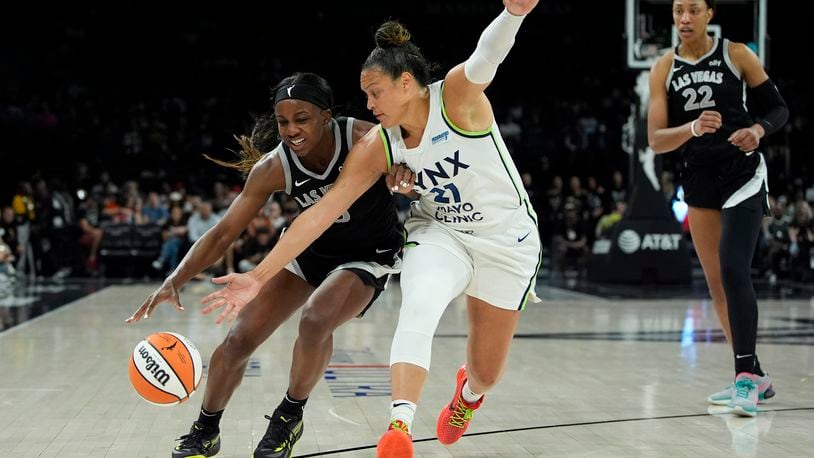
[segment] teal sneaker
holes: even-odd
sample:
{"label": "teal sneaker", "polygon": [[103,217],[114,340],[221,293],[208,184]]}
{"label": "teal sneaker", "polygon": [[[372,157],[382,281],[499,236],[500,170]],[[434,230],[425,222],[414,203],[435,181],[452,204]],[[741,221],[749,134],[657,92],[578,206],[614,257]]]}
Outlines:
{"label": "teal sneaker", "polygon": [[219,429],[208,429],[196,421],[192,426],[189,433],[180,437],[179,442],[172,451],[172,458],[189,458],[193,457],[198,458],[212,457],[218,453],[221,447],[221,441],[219,435]]}
{"label": "teal sneaker", "polygon": [[[758,402],[761,402],[771,398],[776,394],[768,374],[761,377],[757,377],[758,391]],[[710,404],[724,406],[728,406],[732,397],[732,393],[735,385],[733,383],[721,390],[709,396],[707,400]]]}
{"label": "teal sneaker", "polygon": [[743,372],[737,375],[733,391],[733,396],[730,401],[729,406],[735,415],[753,417],[757,415],[758,390],[757,375],[745,372]]}
{"label": "teal sneaker", "polygon": [[290,458],[293,453],[293,447],[303,434],[303,422],[302,417],[299,417],[275,410],[272,416],[265,416],[270,422],[265,434],[259,443],[253,454],[253,458]]}

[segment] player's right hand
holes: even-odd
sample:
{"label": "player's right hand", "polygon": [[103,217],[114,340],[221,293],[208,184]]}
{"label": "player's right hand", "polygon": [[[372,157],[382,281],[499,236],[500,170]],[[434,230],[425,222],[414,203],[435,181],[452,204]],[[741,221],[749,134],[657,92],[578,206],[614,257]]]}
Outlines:
{"label": "player's right hand", "polygon": [[409,194],[413,189],[415,181],[415,174],[406,165],[401,163],[392,165],[389,173],[385,177],[388,188],[394,193]]}
{"label": "player's right hand", "polygon": [[700,134],[715,133],[722,125],[722,118],[720,113],[716,111],[704,110],[695,122],[695,131]]}
{"label": "player's right hand", "polygon": [[152,313],[154,308],[159,304],[164,302],[168,302],[174,305],[177,310],[183,311],[184,307],[181,305],[177,289],[172,278],[167,278],[159,288],[148,297],[132,316],[126,319],[124,323],[133,323],[139,321],[142,317],[146,319]]}

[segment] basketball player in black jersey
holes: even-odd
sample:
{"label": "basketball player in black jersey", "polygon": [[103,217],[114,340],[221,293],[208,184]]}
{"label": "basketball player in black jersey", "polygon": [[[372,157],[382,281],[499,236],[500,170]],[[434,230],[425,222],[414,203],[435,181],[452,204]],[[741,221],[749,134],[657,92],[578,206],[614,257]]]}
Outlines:
{"label": "basketball player in black jersey", "polygon": [[[220,449],[219,421],[229,399],[242,380],[249,356],[284,322],[302,306],[298,337],[294,345],[289,385],[285,397],[271,416],[267,431],[254,452],[254,457],[290,457],[295,442],[301,437],[303,409],[310,393],[322,376],[332,354],[332,333],[340,324],[363,314],[385,287],[390,274],[399,270],[403,235],[387,180],[383,178],[371,188],[296,260],[264,286],[260,294],[249,304],[211,357],[205,394],[199,418],[173,450],[173,457],[214,456]],[[168,301],[181,311],[178,290],[189,280],[219,258],[276,191],[284,191],[295,199],[302,211],[319,200],[336,179],[352,144],[372,127],[371,123],[350,118],[332,117],[333,94],[327,82],[316,74],[298,73],[282,80],[274,91],[274,115],[267,118],[260,118],[250,138],[241,137],[243,160],[235,164],[219,162],[249,172],[245,188],[229,208],[222,220],[195,243],[178,267],[126,322],[132,323],[151,315],[158,304]]]}
{"label": "basketball player in black jersey", "polygon": [[[709,397],[709,403],[728,405],[739,415],[755,416],[757,402],[775,395],[769,377],[762,371],[755,351],[758,315],[757,303],[750,275],[750,269],[763,216],[768,208],[765,160],[759,150],[759,140],[783,127],[788,117],[788,110],[783,99],[763,68],[759,59],[746,45],[708,36],[707,27],[713,16],[715,6],[713,0],[674,0],[672,4],[674,23],[680,37],[680,44],[657,61],[651,69],[648,126],[649,144],[657,154],[680,149],[682,154],[682,176],[691,233],[719,319],[734,352],[735,383]],[[747,111],[745,99],[747,85],[754,100],[755,112]]]}

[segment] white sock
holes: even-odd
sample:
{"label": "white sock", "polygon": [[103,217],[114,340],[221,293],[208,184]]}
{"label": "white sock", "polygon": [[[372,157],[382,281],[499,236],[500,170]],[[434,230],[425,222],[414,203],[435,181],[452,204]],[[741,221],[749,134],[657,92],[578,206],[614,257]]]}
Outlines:
{"label": "white sock", "polygon": [[401,399],[403,400],[394,400],[391,404],[391,410],[390,421],[391,423],[396,420],[402,421],[408,428],[411,431],[412,424],[417,406],[416,404],[410,401]]}
{"label": "white sock", "polygon": [[462,396],[465,401],[470,404],[473,404],[479,401],[483,395],[483,393],[476,393],[470,389],[470,385],[468,379],[462,389]]}

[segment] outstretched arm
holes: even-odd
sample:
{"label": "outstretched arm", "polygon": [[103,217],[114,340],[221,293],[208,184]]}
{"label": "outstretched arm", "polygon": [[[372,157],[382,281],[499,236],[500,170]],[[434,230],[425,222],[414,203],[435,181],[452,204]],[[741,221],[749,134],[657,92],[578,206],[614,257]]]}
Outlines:
{"label": "outstretched arm", "polygon": [[242,308],[256,296],[263,284],[273,277],[302,252],[335,222],[337,218],[349,208],[353,202],[375,183],[387,170],[387,163],[383,144],[376,128],[372,130],[356,143],[349,153],[338,178],[334,185],[321,200],[298,216],[272,250],[255,269],[244,274],[232,274],[214,279],[213,282],[228,286],[203,298],[201,302],[208,305],[202,310],[205,314],[221,307],[225,307],[216,320],[219,325],[225,317],[233,321]]}
{"label": "outstretched arm", "polygon": [[539,0],[504,0],[505,10],[490,23],[482,33],[474,53],[463,63],[459,64],[449,71],[445,78],[443,98],[447,114],[458,127],[471,131],[485,130],[491,126],[493,116],[490,104],[484,92],[496,74],[497,68],[507,56],[514,42],[515,37],[525,16],[536,6]]}
{"label": "outstretched arm", "polygon": [[285,188],[285,179],[280,157],[269,155],[259,161],[252,169],[247,179],[245,187],[230,206],[223,218],[209,230],[191,247],[178,266],[168,277],[159,288],[146,299],[132,316],[127,319],[127,323],[137,322],[142,318],[149,318],[155,307],[163,302],[170,302],[179,310],[183,310],[178,293],[181,287],[193,277],[220,258],[267,201],[272,193]]}

